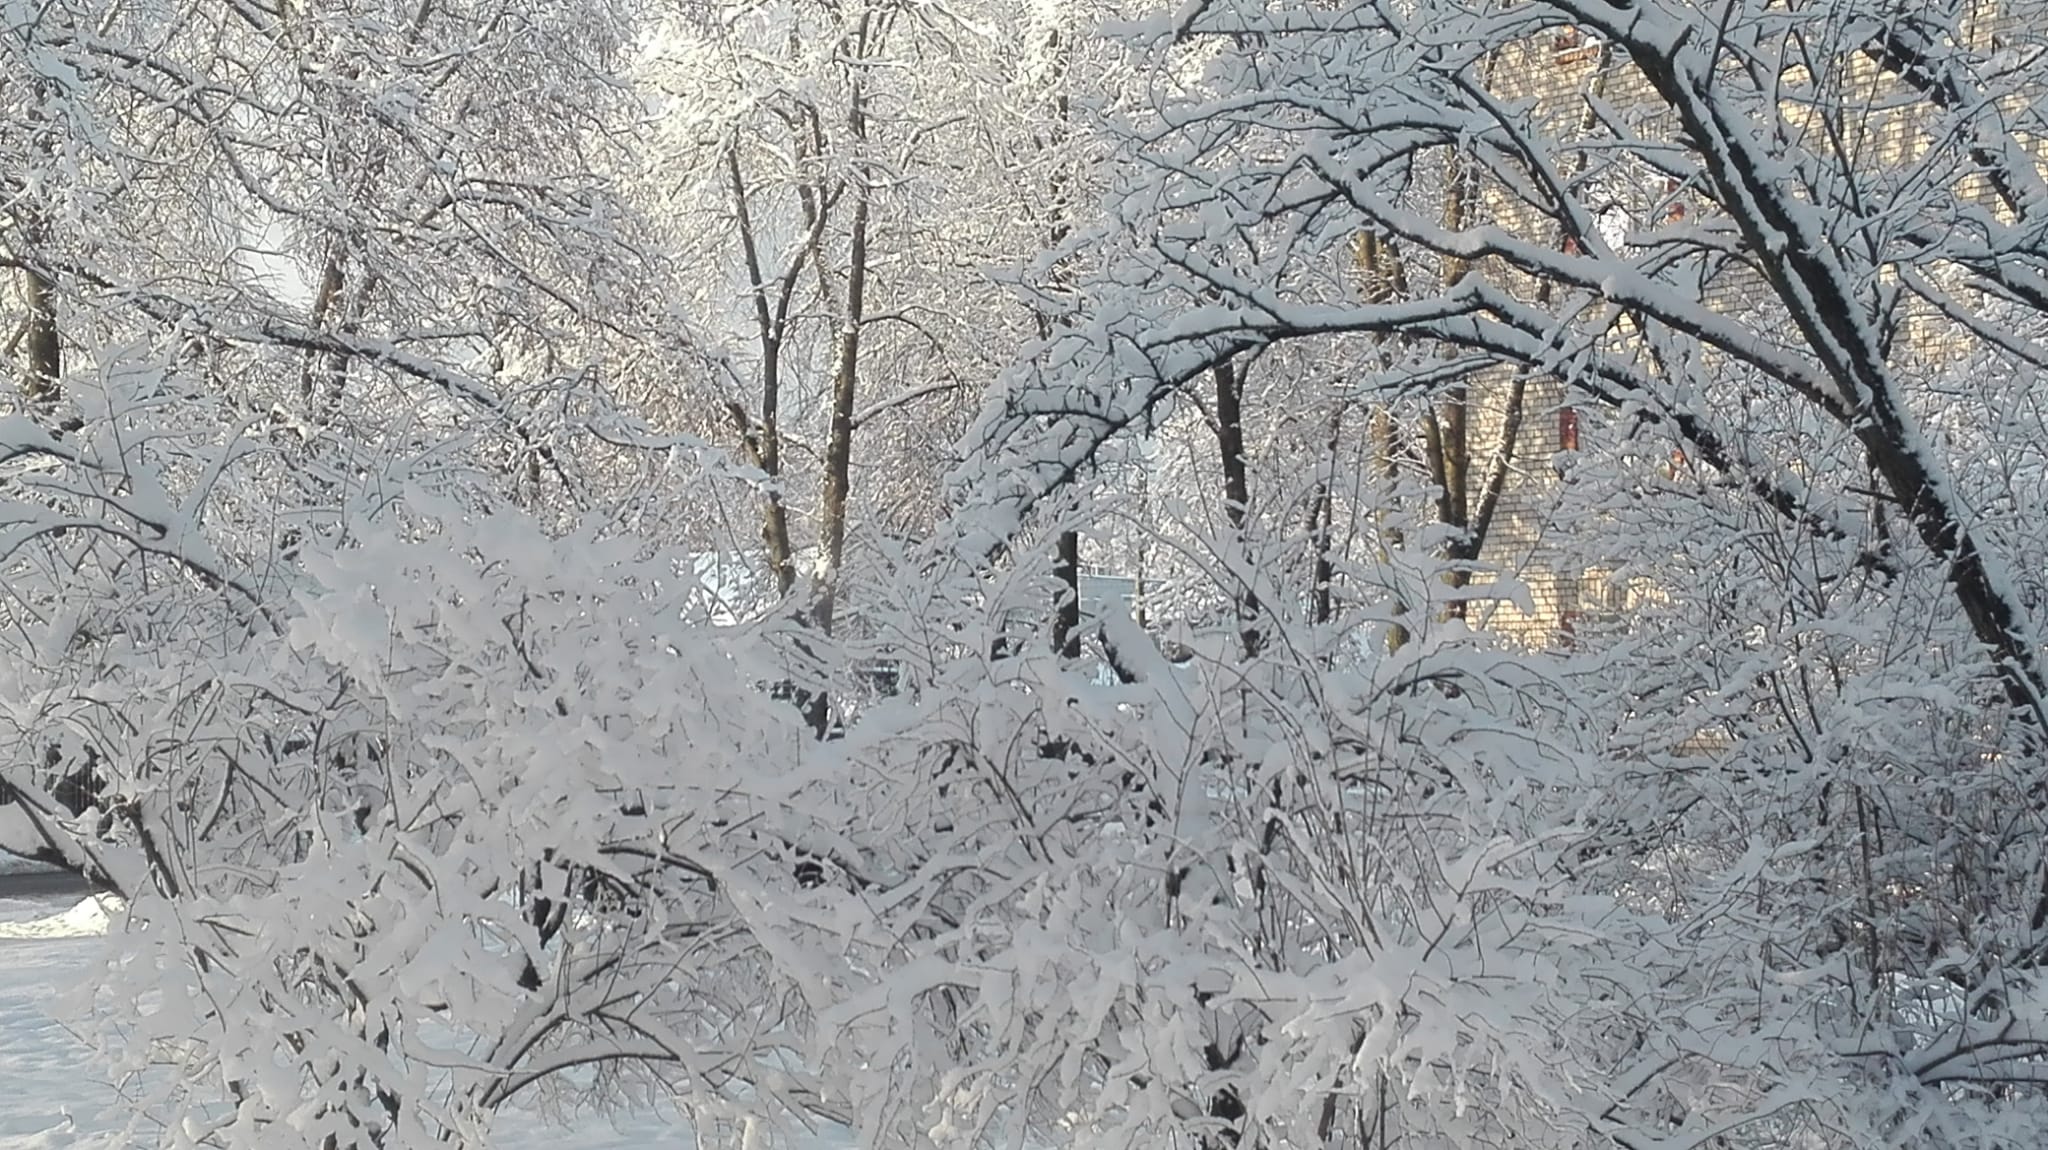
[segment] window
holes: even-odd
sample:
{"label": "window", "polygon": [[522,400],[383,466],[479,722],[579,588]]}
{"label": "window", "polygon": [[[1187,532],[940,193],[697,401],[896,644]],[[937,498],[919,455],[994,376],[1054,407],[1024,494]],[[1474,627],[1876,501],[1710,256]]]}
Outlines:
{"label": "window", "polygon": [[1557,62],[1565,64],[1574,64],[1591,60],[1597,52],[1598,41],[1580,28],[1568,26],[1555,29],[1552,34],[1552,48]]}

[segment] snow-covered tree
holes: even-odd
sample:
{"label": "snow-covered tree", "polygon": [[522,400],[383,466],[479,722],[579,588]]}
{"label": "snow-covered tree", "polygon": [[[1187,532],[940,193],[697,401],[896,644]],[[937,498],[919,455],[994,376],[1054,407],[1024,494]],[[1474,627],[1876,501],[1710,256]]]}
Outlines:
{"label": "snow-covered tree", "polygon": [[[14,122],[4,218],[17,398],[0,423],[0,844],[61,861],[129,899],[93,999],[105,1046],[158,1142],[238,1149],[487,1145],[495,1111],[670,1106],[704,1138],[760,1145],[821,1127],[868,1147],[2015,1146],[2040,1129],[2048,885],[2037,629],[2048,546],[2038,375],[2048,353],[2037,155],[2042,66],[2020,6],[1428,0],[1203,4],[1127,11],[887,3],[323,3],[14,6],[5,12],[0,97]],[[1555,561],[1603,573],[1623,609],[1579,620],[1568,649],[1539,652],[1478,629],[1482,543],[1510,481],[1546,483]],[[1585,416],[1579,450],[1540,458],[1514,428],[1555,391]],[[1084,558],[1141,576],[1133,604],[1080,607]]]}
{"label": "snow-covered tree", "polygon": [[[1218,367],[1282,353],[1349,369],[1368,396],[1537,377],[1558,381],[1588,413],[1586,450],[1556,463],[1562,553],[1611,573],[1630,608],[1582,628],[1574,691],[1605,765],[1579,785],[1605,805],[1570,861],[1572,898],[1612,899],[1677,935],[1591,938],[1658,950],[1684,937],[1685,971],[1638,1005],[1679,988],[1712,1009],[1649,1011],[1630,1020],[1639,1073],[1611,1063],[1596,1077],[1628,1086],[1585,1110],[1600,1121],[1512,1135],[1550,1145],[1716,1137],[1734,1144],[1860,1144],[1923,1132],[1945,1144],[1994,1144],[2034,1120],[2040,1039],[2030,1002],[2041,932],[2039,777],[2038,512],[2022,508],[2043,429],[2030,415],[2042,299],[2035,284],[2039,69],[2021,5],[1898,5],[1437,4],[1198,4],[1127,29],[1157,82],[1126,122],[1117,210],[1071,245],[1092,260],[1073,321],[990,401],[967,474],[997,535],[1139,430],[1207,398]],[[1436,1097],[1441,1064],[1383,1063],[1408,1101]],[[1360,245],[1393,252],[1410,275],[1398,293],[1359,270]],[[1479,1105],[1498,1109],[1518,1086],[1500,1073]],[[1741,924],[1723,917],[1732,897],[1753,900]]]}

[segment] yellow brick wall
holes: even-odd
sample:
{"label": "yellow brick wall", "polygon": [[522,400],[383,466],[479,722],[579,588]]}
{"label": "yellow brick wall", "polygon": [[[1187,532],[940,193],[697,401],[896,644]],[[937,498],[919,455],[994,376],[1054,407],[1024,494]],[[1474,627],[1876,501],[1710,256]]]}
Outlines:
{"label": "yellow brick wall", "polygon": [[[1526,585],[1533,608],[1527,612],[1505,604],[1481,608],[1474,617],[1524,642],[1547,646],[1567,639],[1574,616],[1625,612],[1655,590],[1639,583],[1614,587],[1606,570],[1576,568],[1552,530],[1560,480],[1551,460],[1559,448],[1557,411],[1572,399],[1555,379],[1525,380],[1525,412],[1507,492],[1486,543],[1483,560]],[[1533,101],[1537,124],[1571,135],[1586,114],[1588,94],[1636,118],[1636,129],[1652,136],[1672,130],[1671,118],[1630,63],[1572,30],[1550,30],[1503,48],[1488,65],[1487,83],[1505,103]],[[1906,167],[1930,145],[1926,105],[1860,52],[1830,61],[1842,70],[1821,79],[1844,94],[1843,104],[1857,111],[1823,126],[1811,111],[1790,102],[1780,113],[1783,131],[1814,134],[1816,146],[1845,154],[1849,171]],[[1783,332],[1788,345],[1795,340],[1766,281],[1753,269],[1731,264],[1705,285],[1707,304],[1759,333]],[[2000,0],[1973,0],[1961,26],[1972,47],[1987,52],[2021,40],[2048,40],[2048,5]],[[1637,185],[1606,188],[1631,227],[1644,228],[1704,210],[1702,202],[1645,169]],[[1472,473],[1475,489],[1499,440],[1501,413],[1513,376],[1504,370],[1473,379]],[[1924,307],[1905,316],[1905,338],[1893,352],[1903,363],[1929,366],[1959,354],[1949,321]],[[1539,244],[1560,242],[1552,226],[1506,187],[1481,188],[1479,201],[1488,220]],[[1538,288],[1500,267],[1483,265],[1477,270],[1525,298]],[[1988,180],[1968,176],[1952,191],[1995,209]],[[2016,97],[2005,102],[2009,118],[2017,124],[2024,119]],[[2048,146],[2037,136],[2025,138],[2036,155],[2048,155]],[[1587,426],[1585,448],[1598,449]]]}

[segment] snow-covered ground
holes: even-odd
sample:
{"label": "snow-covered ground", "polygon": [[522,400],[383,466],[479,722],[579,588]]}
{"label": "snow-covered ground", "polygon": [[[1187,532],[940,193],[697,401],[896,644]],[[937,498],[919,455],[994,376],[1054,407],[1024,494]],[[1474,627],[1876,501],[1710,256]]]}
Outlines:
{"label": "snow-covered ground", "polygon": [[[50,1014],[75,984],[107,926],[110,903],[64,898],[0,899],[0,1150],[110,1150],[149,1145],[117,1138],[129,1115],[120,1094],[99,1069],[82,1043]],[[673,1120],[651,1115],[614,1123],[596,1118],[566,1130],[525,1114],[506,1113],[498,1120],[494,1144],[500,1150],[698,1150],[691,1130]]]}
{"label": "snow-covered ground", "polygon": [[97,904],[66,899],[0,900],[0,1084],[0,1145],[13,1150],[104,1146],[108,1132],[120,1129],[119,1096],[103,1075],[97,1076],[83,1044],[49,1016],[53,1004],[77,981],[83,955],[98,942],[86,935],[104,927]]}

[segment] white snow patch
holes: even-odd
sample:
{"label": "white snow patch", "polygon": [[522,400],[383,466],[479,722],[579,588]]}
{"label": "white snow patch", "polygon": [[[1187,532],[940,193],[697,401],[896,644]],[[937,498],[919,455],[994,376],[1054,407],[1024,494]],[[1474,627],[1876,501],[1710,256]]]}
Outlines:
{"label": "white snow patch", "polygon": [[43,940],[92,937],[106,935],[112,917],[126,907],[122,899],[112,895],[95,895],[84,899],[69,909],[57,914],[23,921],[0,921],[0,940]]}
{"label": "white snow patch", "polygon": [[[0,944],[0,1085],[0,1146],[13,1150],[81,1150],[111,1146],[128,1117],[120,1095],[82,1042],[47,1013],[92,965],[89,948],[100,944],[77,936],[53,937],[34,935]],[[70,916],[61,899],[0,899],[0,929],[13,930]]]}
{"label": "white snow patch", "polygon": [[[146,1119],[128,1131],[135,1110],[81,1041],[47,1012],[95,968],[93,949],[122,909],[118,898],[97,895],[63,910],[66,899],[0,897],[0,941],[0,965],[0,1116],[0,1150],[137,1150],[156,1143],[156,1130]],[[609,1117],[585,1114],[570,1117],[567,1126],[522,1109],[504,1111],[493,1124],[492,1150],[695,1150],[700,1144],[696,1131],[667,1105],[651,1111]],[[849,1150],[851,1133],[829,1128],[797,1141],[797,1150]]]}

